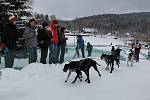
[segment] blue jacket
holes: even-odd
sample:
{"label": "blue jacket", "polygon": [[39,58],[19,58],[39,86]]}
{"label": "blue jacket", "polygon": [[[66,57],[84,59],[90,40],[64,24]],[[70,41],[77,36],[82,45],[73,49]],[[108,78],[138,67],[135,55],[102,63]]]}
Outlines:
{"label": "blue jacket", "polygon": [[84,41],[82,37],[81,37],[77,39],[77,44],[79,48],[84,48]]}

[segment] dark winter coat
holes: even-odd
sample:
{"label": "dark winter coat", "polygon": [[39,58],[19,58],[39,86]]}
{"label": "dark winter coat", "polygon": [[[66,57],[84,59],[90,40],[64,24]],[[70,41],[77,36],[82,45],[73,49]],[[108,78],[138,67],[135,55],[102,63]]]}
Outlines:
{"label": "dark winter coat", "polygon": [[3,41],[1,41],[5,44],[7,48],[11,50],[15,50],[16,48],[16,44],[18,29],[17,31],[16,25],[13,25],[13,23],[9,23],[5,25],[3,29],[3,38],[2,36],[3,40],[2,38]]}
{"label": "dark winter coat", "polygon": [[92,51],[93,47],[91,44],[88,44],[86,48],[86,50],[91,51]]}
{"label": "dark winter coat", "polygon": [[112,48],[111,51],[111,55],[115,55],[115,48]]}
{"label": "dark winter coat", "polygon": [[46,29],[38,29],[38,33],[37,37],[38,41],[38,45],[40,48],[44,47],[48,47],[48,44],[49,40],[48,33],[44,30]]}
{"label": "dark winter coat", "polygon": [[37,36],[36,29],[34,28],[28,27],[25,29],[24,36],[23,34],[25,41],[25,45],[27,48],[31,48],[39,46],[38,45]]}
{"label": "dark winter coat", "polygon": [[0,44],[2,41],[2,32],[0,30]]}
{"label": "dark winter coat", "polygon": [[121,49],[119,48],[117,48],[115,52],[116,57],[120,57]]}
{"label": "dark winter coat", "polygon": [[58,45],[66,45],[66,38],[63,30],[61,28],[57,30],[58,32]]}

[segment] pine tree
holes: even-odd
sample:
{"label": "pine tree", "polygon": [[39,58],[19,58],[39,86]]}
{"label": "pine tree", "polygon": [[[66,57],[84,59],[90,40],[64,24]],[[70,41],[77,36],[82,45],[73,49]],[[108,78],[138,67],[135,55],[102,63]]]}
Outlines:
{"label": "pine tree", "polygon": [[9,16],[13,15],[17,16],[18,21],[17,22],[17,27],[19,31],[19,34],[17,34],[18,40],[16,41],[18,49],[17,47],[18,51],[19,50],[24,48],[25,47],[24,44],[23,34],[25,27],[27,19],[31,17],[32,15],[32,13],[31,0],[0,0],[0,24],[2,24],[7,23],[8,19]]}
{"label": "pine tree", "polygon": [[49,23],[50,22],[49,17],[46,13],[46,15],[42,14],[35,13],[35,19],[37,19],[39,25],[42,25],[43,22],[45,22]]}
{"label": "pine tree", "polygon": [[32,9],[31,4],[30,6],[31,0],[1,0],[0,3],[0,19],[1,23],[4,22],[6,22],[7,21],[9,16],[11,15],[15,15],[19,18],[21,19],[22,17],[25,18],[23,17],[28,17],[32,15],[32,11],[31,11]]}

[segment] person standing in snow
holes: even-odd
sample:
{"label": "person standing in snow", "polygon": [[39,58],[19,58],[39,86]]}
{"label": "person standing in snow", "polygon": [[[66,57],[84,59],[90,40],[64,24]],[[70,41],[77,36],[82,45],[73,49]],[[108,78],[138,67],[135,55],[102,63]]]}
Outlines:
{"label": "person standing in snow", "polygon": [[118,47],[115,52],[116,56],[116,57],[120,58],[120,54],[122,50]]}
{"label": "person standing in snow", "polygon": [[148,51],[148,59],[150,59],[150,48]]}
{"label": "person standing in snow", "polygon": [[84,49],[85,47],[83,37],[80,35],[78,35],[77,38],[77,49],[81,49],[83,59],[84,57],[85,59],[85,54]]}
{"label": "person standing in snow", "polygon": [[0,25],[0,65],[1,63],[2,50],[3,48],[2,45],[2,33],[3,35],[2,30],[2,25]]}
{"label": "person standing in snow", "polygon": [[58,42],[57,55],[58,62],[61,64],[64,62],[65,50],[66,46],[66,42],[67,38],[65,36],[65,32],[64,34],[65,28],[66,27],[58,27],[58,39],[59,41]]}
{"label": "person standing in snow", "polygon": [[115,55],[115,51],[116,53],[115,49],[115,48],[116,47],[112,46],[111,53],[111,55]]}
{"label": "person standing in snow", "polygon": [[88,53],[87,57],[90,57],[92,53],[93,47],[90,43],[89,41],[87,44],[86,51],[87,49]]}
{"label": "person standing in snow", "polygon": [[132,50],[134,47],[135,56],[136,62],[139,62],[139,56],[141,48],[141,44],[140,44],[139,40],[136,40],[132,45]]}
{"label": "person standing in snow", "polygon": [[30,26],[26,27],[23,37],[24,36],[25,41],[25,45],[29,53],[29,64],[34,63],[37,61],[37,51],[38,43],[37,38],[36,25],[37,23],[35,19],[30,19],[29,21],[29,25]]}
{"label": "person standing in snow", "polygon": [[58,62],[57,59],[57,53],[58,39],[58,32],[57,28],[58,24],[58,20],[54,19],[53,21],[52,19],[52,22],[50,26],[51,32],[49,33],[49,37],[51,37],[51,39],[49,43],[49,51],[50,49],[49,58],[49,64],[53,64],[51,63],[56,64]]}
{"label": "person standing in snow", "polygon": [[122,50],[118,47],[115,51],[115,55],[116,59],[118,62],[119,64],[120,62],[120,54]]}
{"label": "person standing in snow", "polygon": [[41,54],[40,63],[45,64],[46,64],[46,60],[48,52],[48,43],[49,39],[48,35],[49,29],[48,31],[49,26],[48,23],[44,22],[42,24],[42,29],[38,29],[38,33],[37,37],[38,41],[38,46],[39,46],[41,50]]}
{"label": "person standing in snow", "polygon": [[2,41],[3,39],[2,43],[6,46],[4,50],[8,52],[5,52],[5,58],[4,56],[5,62],[5,68],[12,68],[14,64],[14,58],[15,54],[16,46],[17,35],[18,31],[16,27],[16,24],[17,20],[16,22],[17,18],[13,15],[9,17],[9,21],[8,23],[4,25],[3,32],[3,37]]}

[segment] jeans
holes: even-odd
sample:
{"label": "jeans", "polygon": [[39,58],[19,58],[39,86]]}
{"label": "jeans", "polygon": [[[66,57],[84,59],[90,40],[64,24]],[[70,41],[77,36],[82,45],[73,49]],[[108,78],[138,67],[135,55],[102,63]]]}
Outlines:
{"label": "jeans", "polygon": [[28,48],[29,56],[29,64],[34,63],[37,61],[37,48],[35,47],[31,48]]}
{"label": "jeans", "polygon": [[49,48],[50,53],[49,54],[49,64],[53,64],[51,63],[56,64],[58,62],[57,57],[57,44],[54,44],[50,43]]}
{"label": "jeans", "polygon": [[4,58],[5,62],[5,68],[13,68],[14,62],[15,51],[13,50],[7,50],[9,51],[5,54]]}
{"label": "jeans", "polygon": [[45,64],[46,64],[46,60],[48,52],[48,47],[42,47],[41,50],[41,56],[40,63]]}
{"label": "jeans", "polygon": [[84,48],[81,48],[82,56],[82,58],[85,58]]}
{"label": "jeans", "polygon": [[59,45],[57,48],[57,58],[59,63],[62,64],[64,61],[65,51],[65,47],[67,46],[63,45]]}

